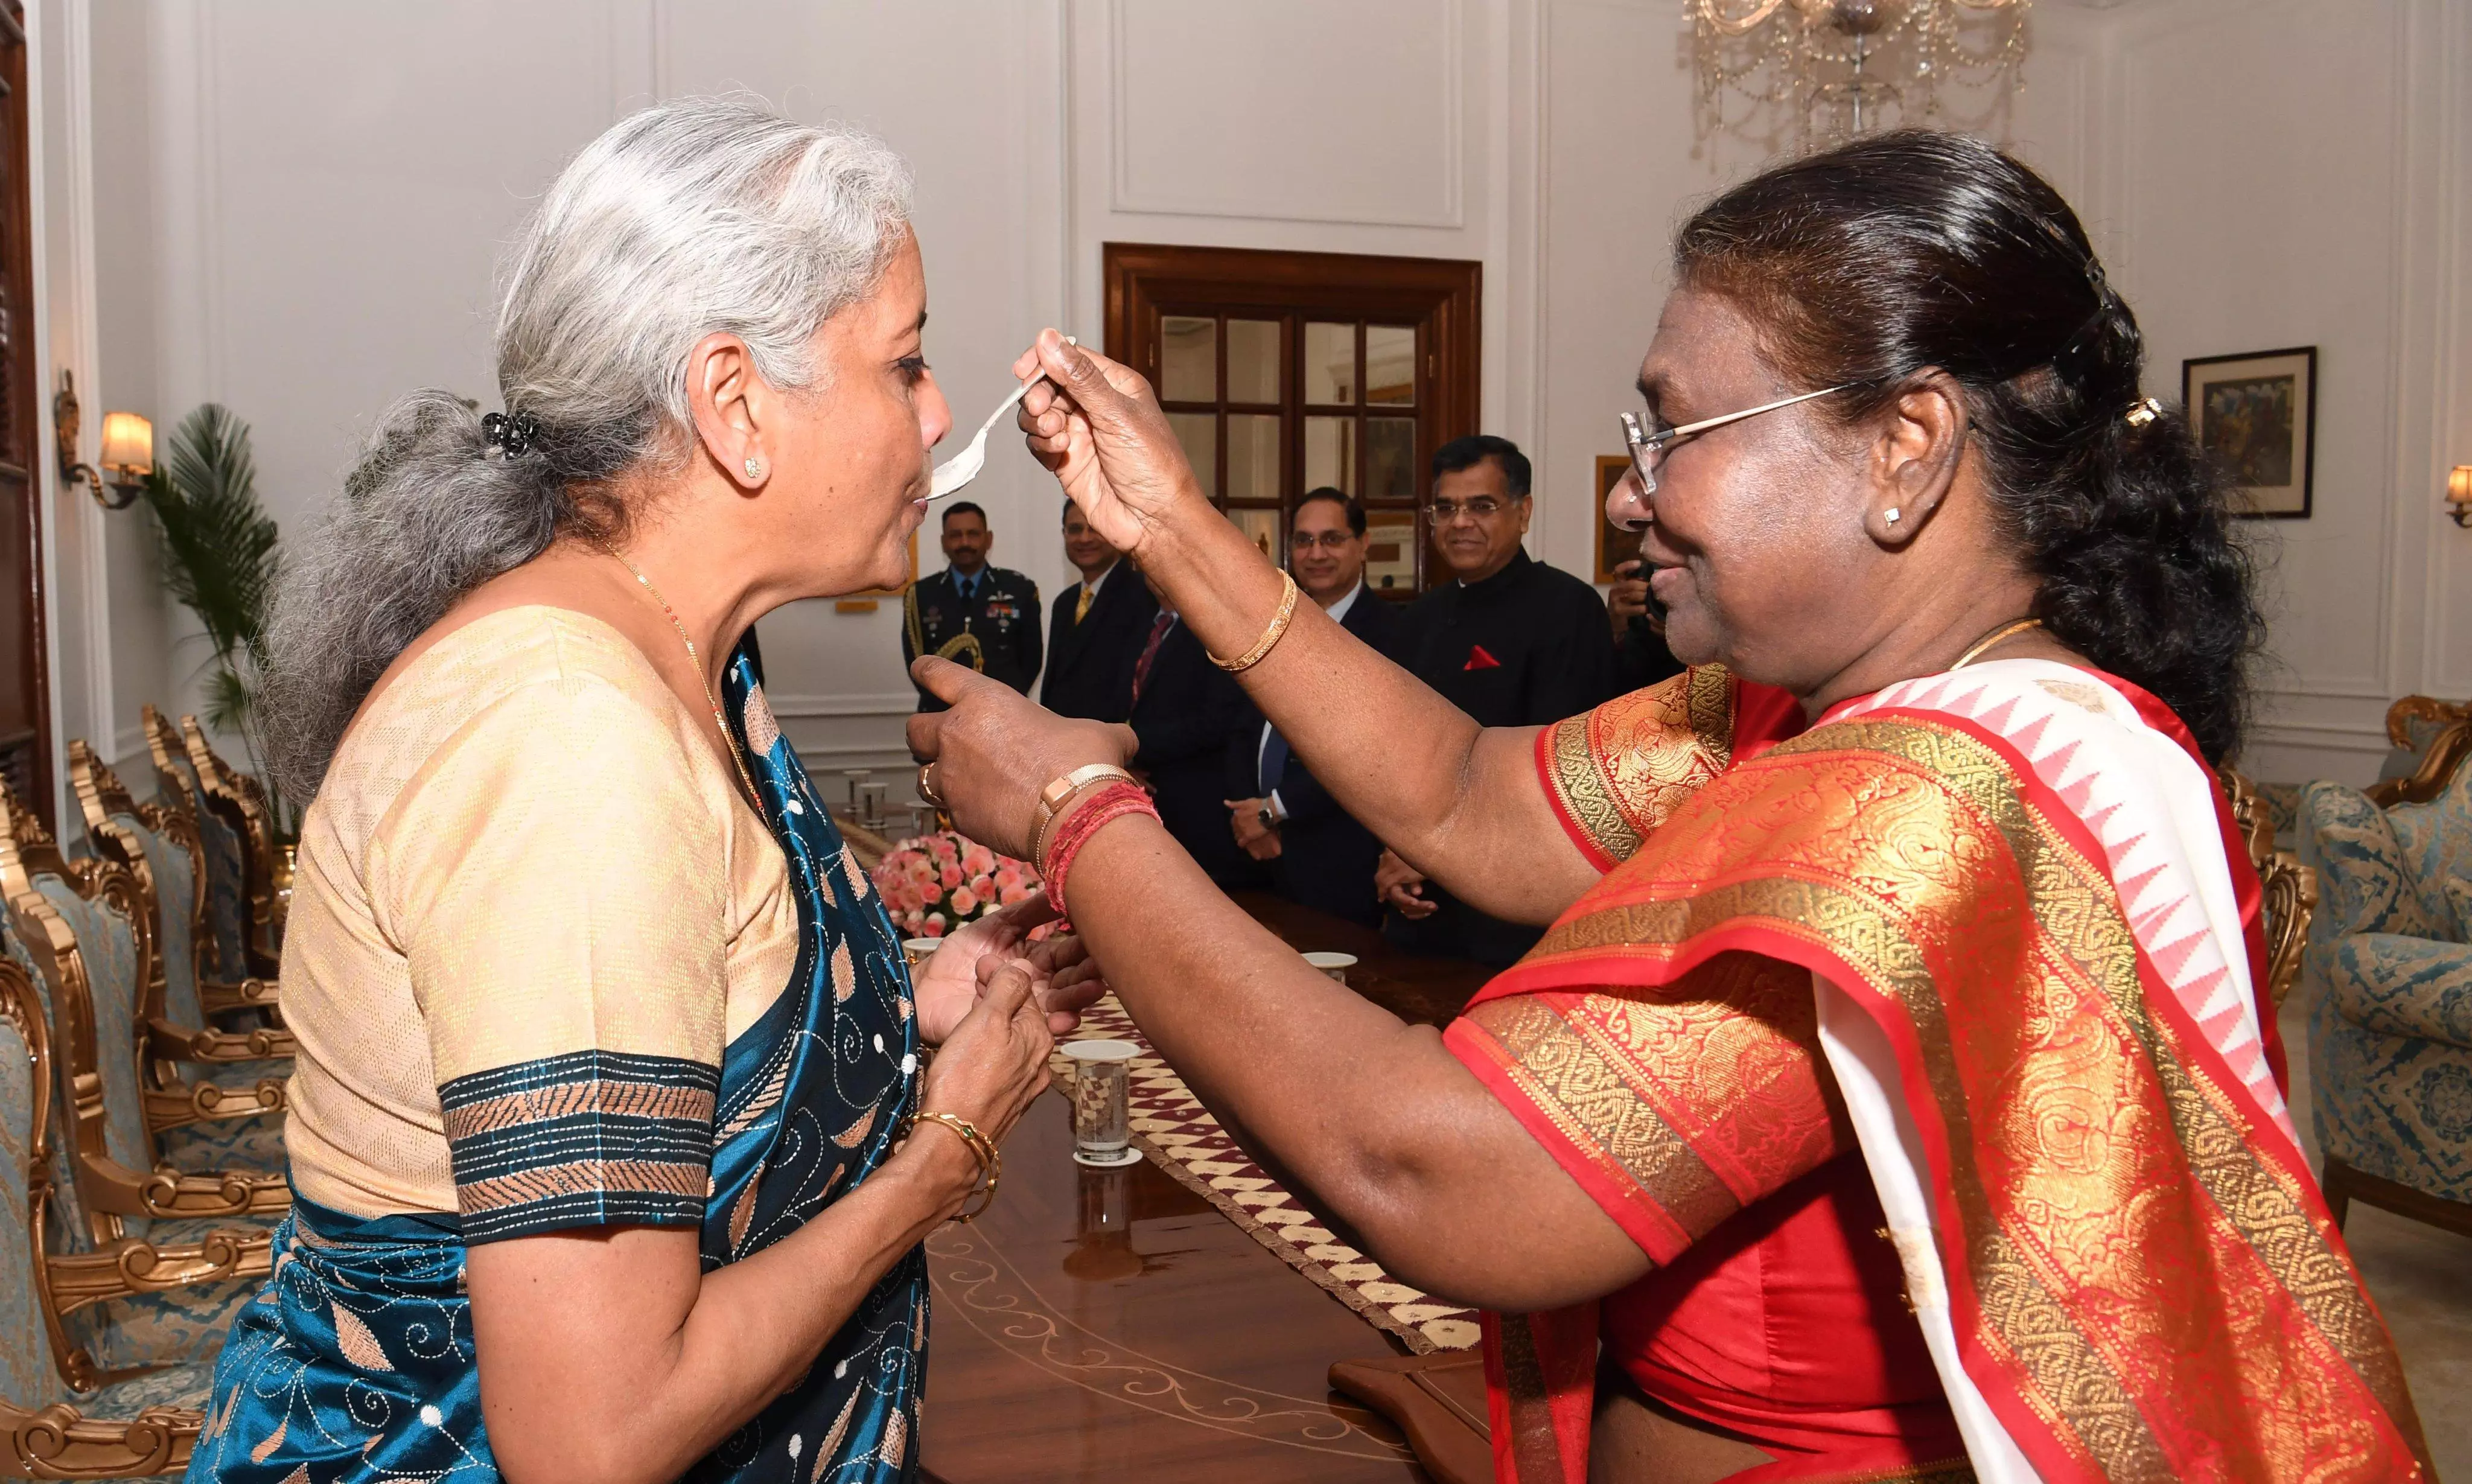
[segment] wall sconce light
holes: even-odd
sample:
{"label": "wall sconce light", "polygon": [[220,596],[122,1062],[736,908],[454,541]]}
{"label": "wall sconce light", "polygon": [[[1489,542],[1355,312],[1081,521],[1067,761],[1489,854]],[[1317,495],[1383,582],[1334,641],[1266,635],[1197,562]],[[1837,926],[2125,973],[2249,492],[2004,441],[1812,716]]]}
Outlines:
{"label": "wall sconce light", "polygon": [[2446,505],[2450,515],[2459,526],[2472,528],[2472,465],[2457,465],[2451,470],[2447,481]]}
{"label": "wall sconce light", "polygon": [[61,391],[56,395],[54,407],[59,473],[64,484],[87,484],[96,502],[107,510],[123,510],[134,502],[153,467],[153,434],[150,420],[133,413],[107,412],[104,426],[100,471],[77,458],[82,411],[74,389],[73,373],[63,369]]}

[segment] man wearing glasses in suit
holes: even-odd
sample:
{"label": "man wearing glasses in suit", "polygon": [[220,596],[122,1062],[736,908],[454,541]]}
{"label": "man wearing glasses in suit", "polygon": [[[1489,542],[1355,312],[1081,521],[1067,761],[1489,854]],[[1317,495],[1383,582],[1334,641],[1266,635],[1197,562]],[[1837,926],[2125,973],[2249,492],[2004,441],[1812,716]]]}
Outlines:
{"label": "man wearing glasses in suit", "polygon": [[[1248,703],[1246,723],[1234,730],[1230,765],[1231,784],[1249,796],[1226,801],[1236,843],[1253,859],[1267,863],[1276,890],[1291,900],[1368,926],[1378,925],[1381,912],[1372,882],[1381,846],[1372,834],[1344,812],[1288,748],[1285,741]],[[1367,518],[1362,503],[1327,486],[1308,492],[1298,503],[1290,534],[1290,569],[1301,590],[1350,633],[1388,658],[1399,658],[1406,625],[1402,611],[1365,586]]]}

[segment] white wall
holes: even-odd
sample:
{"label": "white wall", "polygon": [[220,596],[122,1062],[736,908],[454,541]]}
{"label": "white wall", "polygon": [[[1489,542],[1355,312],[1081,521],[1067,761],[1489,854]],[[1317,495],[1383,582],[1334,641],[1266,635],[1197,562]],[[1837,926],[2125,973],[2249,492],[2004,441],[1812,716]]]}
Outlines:
{"label": "white wall", "polygon": [[[1484,421],[1538,456],[1537,555],[1583,572],[1590,562],[1592,456],[1620,449],[1613,429],[1663,293],[1668,238],[1690,206],[1758,165],[1765,141],[1695,132],[1687,33],[1671,0],[916,0],[898,7],[793,0],[578,0],[349,8],[308,0],[59,0],[46,10],[91,32],[89,157],[75,159],[75,130],[46,135],[53,176],[93,180],[91,270],[63,238],[59,275],[91,274],[90,425],[107,400],[170,422],[202,398],[222,398],[255,425],[263,490],[287,529],[299,529],[331,493],[358,432],[391,396],[426,382],[488,393],[485,317],[496,250],[565,156],[627,109],[651,99],[743,84],[800,114],[841,113],[884,133],[915,166],[933,310],[928,347],[965,432],[1009,385],[1004,368],[1039,324],[1099,333],[1101,243],[1121,240],[1425,254],[1483,262]],[[1992,122],[2074,199],[2151,331],[2153,391],[2175,396],[2180,357],[2309,342],[2322,347],[2317,519],[2278,523],[2277,694],[2253,759],[2266,777],[2367,776],[2385,699],[2415,688],[2472,695],[2472,539],[2436,515],[2436,471],[2472,456],[2472,309],[2452,286],[2472,279],[2469,8],[2447,0],[2143,0],[2104,10],[2049,0],[2035,9],[2028,90]],[[900,757],[897,608],[861,616],[809,604],[765,624],[776,707],[819,769]],[[128,753],[138,700],[184,690],[196,661],[154,589],[140,515],[129,514],[73,551],[95,600],[60,690]],[[1020,454],[1000,448],[973,496],[990,509],[1000,562],[1028,570],[1051,594],[1064,576],[1052,490]]]}

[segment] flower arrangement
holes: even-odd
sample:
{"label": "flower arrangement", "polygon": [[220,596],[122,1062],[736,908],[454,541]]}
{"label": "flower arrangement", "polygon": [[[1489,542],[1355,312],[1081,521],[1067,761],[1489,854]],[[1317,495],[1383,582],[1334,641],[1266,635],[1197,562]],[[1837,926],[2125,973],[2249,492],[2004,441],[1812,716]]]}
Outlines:
{"label": "flower arrangement", "polygon": [[875,867],[871,876],[897,929],[912,937],[939,938],[979,918],[1036,895],[1043,886],[1034,868],[948,829],[895,842]]}

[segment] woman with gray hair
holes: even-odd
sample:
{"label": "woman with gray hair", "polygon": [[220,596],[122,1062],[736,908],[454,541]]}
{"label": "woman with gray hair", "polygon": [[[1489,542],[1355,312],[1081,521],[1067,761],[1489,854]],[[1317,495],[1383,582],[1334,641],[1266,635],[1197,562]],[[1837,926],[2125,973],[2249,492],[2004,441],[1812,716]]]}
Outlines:
{"label": "woman with gray hair", "polygon": [[296,560],[274,623],[266,724],[285,790],[309,799],[284,962],[285,1017],[301,1042],[286,1137],[296,1200],[266,1292],[242,1311],[218,1368],[190,1479],[888,1480],[913,1475],[928,1303],[920,1238],[995,1183],[997,1144],[1044,1084],[1050,1039],[1099,988],[1070,939],[1020,949],[1042,902],[954,938],[912,983],[895,933],[767,707],[742,636],[781,603],[900,582],[928,491],[927,453],[950,420],[919,348],[926,293],[901,161],[861,132],[795,124],[743,100],[665,105],[623,120],[567,166],[521,237],[496,324],[502,414],[421,392],[383,417],[326,527]]}

